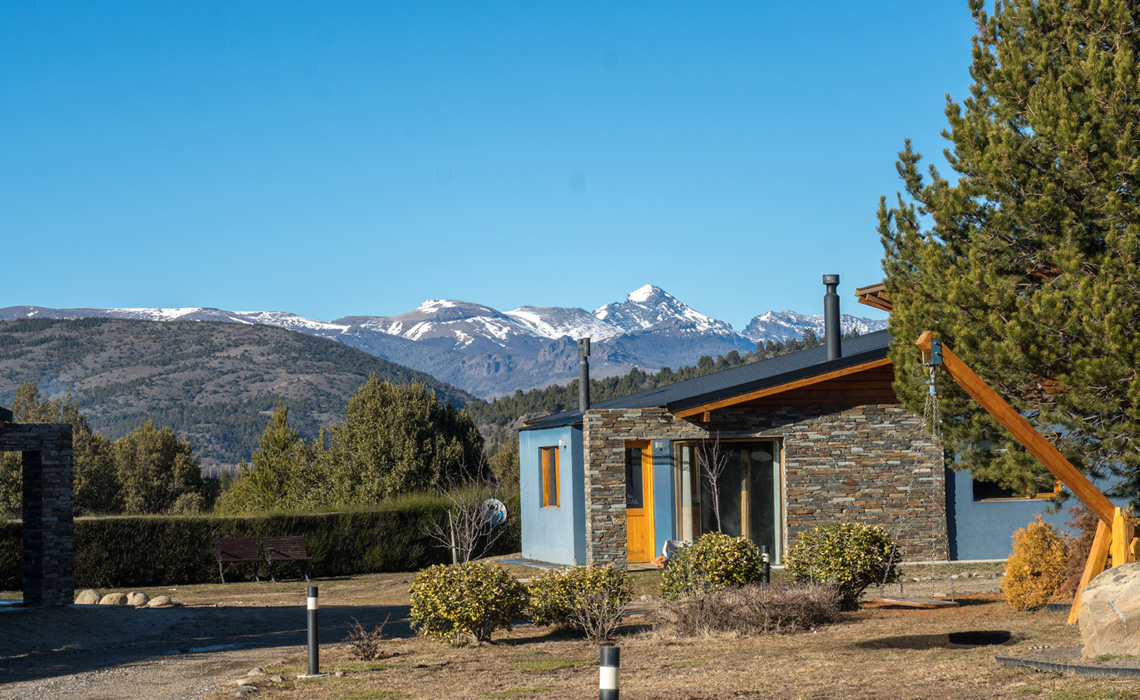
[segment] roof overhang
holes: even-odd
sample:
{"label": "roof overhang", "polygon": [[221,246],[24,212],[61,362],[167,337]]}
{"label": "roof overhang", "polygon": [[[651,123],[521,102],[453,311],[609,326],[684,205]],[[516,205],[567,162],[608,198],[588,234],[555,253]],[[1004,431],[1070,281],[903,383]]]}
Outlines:
{"label": "roof overhang", "polygon": [[3,407],[0,407],[0,429],[5,428],[7,423],[13,422],[13,412]]}
{"label": "roof overhang", "polygon": [[856,289],[855,295],[858,299],[859,303],[889,312],[893,310],[893,304],[884,289],[884,283],[876,284]]}
{"label": "roof overhang", "polygon": [[675,418],[687,418],[703,414],[715,410],[729,407],[827,382],[868,370],[891,365],[891,360],[887,356],[827,372],[817,375],[783,383],[749,392],[673,411]]}

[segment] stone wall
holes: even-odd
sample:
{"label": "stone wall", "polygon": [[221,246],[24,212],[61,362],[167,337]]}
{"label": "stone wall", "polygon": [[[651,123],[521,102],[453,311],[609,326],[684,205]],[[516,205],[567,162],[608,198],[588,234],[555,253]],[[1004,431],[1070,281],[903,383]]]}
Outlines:
{"label": "stone wall", "polygon": [[943,459],[939,449],[922,438],[922,419],[898,405],[876,404],[846,407],[735,407],[713,412],[708,425],[677,419],[663,408],[590,410],[584,422],[587,563],[625,565],[626,546],[624,472],[624,444],[630,440],[704,440],[717,433],[723,439],[751,438],[781,441],[784,500],[784,542],[794,541],[796,535],[817,525],[839,522],[858,522],[885,527],[900,540],[907,558],[948,557]]}
{"label": "stone wall", "polygon": [[65,424],[7,424],[0,431],[0,452],[21,452],[23,459],[23,512],[23,593],[25,606],[58,606],[72,604],[74,592],[74,552],[72,426]]}

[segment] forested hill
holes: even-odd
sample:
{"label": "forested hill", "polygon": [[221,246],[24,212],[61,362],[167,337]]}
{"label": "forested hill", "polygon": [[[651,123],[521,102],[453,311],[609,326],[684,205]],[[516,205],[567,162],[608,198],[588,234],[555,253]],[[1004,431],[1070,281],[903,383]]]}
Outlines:
{"label": "forested hill", "polygon": [[[675,371],[666,367],[655,373],[648,373],[636,368],[624,375],[590,380],[590,397],[592,402],[600,402],[791,353],[820,345],[823,341],[809,329],[802,340],[772,341],[758,345],[757,350],[743,354],[733,351],[714,360],[709,356],[702,356],[696,365],[682,367]],[[526,392],[518,391],[512,396],[489,402],[478,400],[468,404],[467,409],[489,441],[490,453],[507,440],[521,427],[522,421],[578,408],[578,382],[575,380],[568,384],[551,386]],[[858,333],[847,333],[844,338],[855,337]]]}
{"label": "forested hill", "polygon": [[190,441],[207,465],[234,464],[250,455],[279,396],[284,399],[303,435],[313,436],[328,422],[341,420],[348,400],[370,374],[399,383],[417,381],[428,385],[442,399],[462,408],[475,397],[430,376],[336,342],[271,326],[207,322],[161,322],[92,318],[77,320],[36,319],[0,322],[0,405],[7,405],[22,382],[36,381],[45,397],[70,392],[97,431],[114,440],[149,420],[169,427]]}

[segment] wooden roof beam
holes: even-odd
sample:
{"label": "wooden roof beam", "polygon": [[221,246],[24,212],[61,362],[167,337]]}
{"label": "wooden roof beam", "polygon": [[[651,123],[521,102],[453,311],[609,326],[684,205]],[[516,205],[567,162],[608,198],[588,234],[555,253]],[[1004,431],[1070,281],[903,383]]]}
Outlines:
{"label": "wooden roof beam", "polygon": [[775,395],[795,389],[813,385],[875,368],[889,365],[891,361],[887,358],[881,358],[876,360],[811,377],[787,383],[684,409],[674,412],[676,418],[685,418],[757,399]]}

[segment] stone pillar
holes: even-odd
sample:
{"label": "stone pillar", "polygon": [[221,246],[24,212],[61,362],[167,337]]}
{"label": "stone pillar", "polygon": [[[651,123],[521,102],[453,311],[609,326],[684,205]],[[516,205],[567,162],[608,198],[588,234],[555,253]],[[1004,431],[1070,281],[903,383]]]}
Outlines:
{"label": "stone pillar", "polygon": [[8,424],[0,433],[0,451],[22,451],[23,501],[23,576],[24,604],[31,606],[59,606],[71,604],[74,597],[74,551],[72,426],[65,424]]}
{"label": "stone pillar", "polygon": [[586,563],[590,566],[603,566],[609,564],[623,569],[627,564],[627,538],[625,512],[625,442],[621,435],[615,435],[608,424],[613,421],[609,411],[590,410],[584,417],[583,428],[586,529]]}

